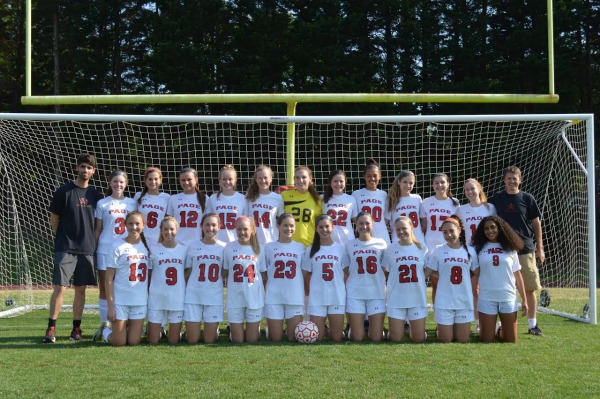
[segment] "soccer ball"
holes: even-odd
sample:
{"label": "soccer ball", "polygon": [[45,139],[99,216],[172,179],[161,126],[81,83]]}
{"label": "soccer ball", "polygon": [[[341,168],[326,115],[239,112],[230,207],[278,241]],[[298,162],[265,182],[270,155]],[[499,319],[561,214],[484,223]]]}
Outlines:
{"label": "soccer ball", "polygon": [[295,336],[297,341],[301,343],[313,343],[317,341],[319,334],[318,328],[313,322],[309,321],[303,321],[297,325],[294,331]]}

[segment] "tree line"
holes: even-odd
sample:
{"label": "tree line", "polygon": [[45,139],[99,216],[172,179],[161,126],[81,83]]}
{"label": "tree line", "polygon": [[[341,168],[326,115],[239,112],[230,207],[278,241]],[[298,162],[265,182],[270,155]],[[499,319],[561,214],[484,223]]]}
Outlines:
{"label": "tree line", "polygon": [[[195,0],[124,1],[114,2],[98,0],[33,0],[33,80],[32,93],[38,95],[201,93],[393,93],[513,93],[546,94],[548,90],[546,2],[526,0]],[[300,104],[298,114],[448,113],[561,112],[592,112],[598,107],[600,86],[599,53],[600,0],[554,0],[555,61],[556,91],[561,97],[556,105],[512,104]],[[4,0],[0,5],[0,109],[6,112],[53,112],[55,108],[21,106],[19,97],[24,94],[25,46],[25,8],[23,0]],[[172,105],[132,105],[60,106],[62,112],[224,114],[284,114],[286,106],[275,104],[176,104]]]}

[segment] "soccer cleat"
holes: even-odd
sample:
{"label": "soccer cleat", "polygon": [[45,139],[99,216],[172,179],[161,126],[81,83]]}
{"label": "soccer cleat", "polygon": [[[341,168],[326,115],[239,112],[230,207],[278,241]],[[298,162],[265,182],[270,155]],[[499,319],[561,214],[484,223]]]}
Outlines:
{"label": "soccer cleat", "polygon": [[528,330],[528,334],[533,335],[540,336],[544,336],[544,335],[539,327],[537,325]]}
{"label": "soccer cleat", "polygon": [[69,338],[69,340],[74,341],[80,341],[83,339],[82,336],[82,330],[78,327],[74,327]]}
{"label": "soccer cleat", "polygon": [[102,336],[102,332],[108,322],[102,322],[100,326],[95,332],[93,335],[93,341],[99,341],[103,339]]}
{"label": "soccer cleat", "polygon": [[55,332],[55,328],[53,327],[48,327],[46,331],[45,338],[44,336],[43,343],[53,343],[56,341]]}

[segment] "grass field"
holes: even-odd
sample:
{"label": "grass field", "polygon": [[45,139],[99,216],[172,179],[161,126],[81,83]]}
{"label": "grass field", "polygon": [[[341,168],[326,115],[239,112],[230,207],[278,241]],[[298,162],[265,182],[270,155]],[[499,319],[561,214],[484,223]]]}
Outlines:
{"label": "grass field", "polygon": [[[264,339],[254,345],[233,345],[222,335],[218,344],[190,346],[186,344],[114,348],[87,339],[76,344],[67,339],[71,326],[71,313],[63,312],[58,322],[56,344],[42,344],[41,340],[46,326],[47,314],[45,310],[32,312],[16,318],[0,320],[0,394],[3,398],[46,397],[171,397],[194,396],[228,398],[257,396],[273,398],[354,397],[388,398],[411,397],[596,397],[600,396],[600,327],[553,316],[539,315],[539,323],[546,337],[526,335],[525,319],[521,319],[519,344],[479,344],[475,336],[470,344],[438,344],[433,337],[435,327],[431,314],[428,323],[429,338],[426,344],[323,343],[311,345],[289,344],[269,344]],[[98,324],[98,315],[85,313],[83,323],[84,337],[89,338]]]}

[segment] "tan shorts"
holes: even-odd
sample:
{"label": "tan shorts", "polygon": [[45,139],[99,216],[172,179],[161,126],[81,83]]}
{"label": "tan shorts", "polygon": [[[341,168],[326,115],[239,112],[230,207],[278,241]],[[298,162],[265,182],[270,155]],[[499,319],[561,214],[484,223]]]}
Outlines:
{"label": "tan shorts", "polygon": [[523,279],[526,292],[527,291],[536,291],[542,288],[540,281],[539,273],[536,261],[535,253],[534,252],[525,254],[518,256],[521,267],[521,272]]}

